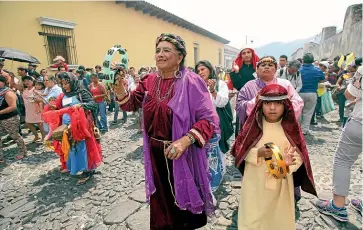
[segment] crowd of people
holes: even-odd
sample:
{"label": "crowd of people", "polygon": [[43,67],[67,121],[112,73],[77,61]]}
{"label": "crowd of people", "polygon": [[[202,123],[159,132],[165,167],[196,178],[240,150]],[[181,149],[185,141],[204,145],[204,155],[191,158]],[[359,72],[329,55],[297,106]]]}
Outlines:
{"label": "crowd of people", "polygon": [[[124,64],[113,63],[114,79],[112,83],[105,83],[101,65],[86,69],[82,64],[75,71],[69,69],[64,58],[58,55],[52,68],[58,69],[54,76],[48,74],[48,69],[43,69],[37,73],[35,64],[18,68],[18,79],[13,73],[3,70],[4,63],[0,62],[0,131],[8,134],[17,143],[19,150],[18,160],[26,157],[26,149],[21,133],[21,116],[34,136],[33,142],[42,141],[59,155],[62,173],[73,175],[82,174],[78,184],[86,183],[102,161],[101,135],[108,131],[107,111],[115,113],[111,125],[118,124],[118,111],[123,110],[123,123],[127,122],[127,112],[134,112],[137,116],[138,128],[143,137],[146,197],[150,205],[150,229],[197,229],[207,224],[207,216],[214,214],[216,203],[213,193],[219,188],[226,170],[226,154],[232,154],[235,159],[235,165],[243,175],[238,217],[238,229],[295,229],[295,209],[301,197],[300,189],[317,196],[305,138],[310,132],[310,126],[317,124],[317,119],[323,119],[325,113],[334,110],[334,99],[339,105],[340,121],[344,127],[334,159],[333,186],[334,199],[329,201],[319,201],[316,205],[320,212],[331,216],[340,221],[348,221],[345,199],[349,192],[350,169],[362,151],[362,95],[361,80],[362,76],[361,57],[350,63],[341,63],[337,59],[316,61],[311,53],[306,53],[302,59],[288,61],[287,55],[281,55],[278,61],[272,56],[259,57],[251,47],[242,48],[230,70],[220,67],[215,67],[207,60],[200,61],[193,67],[185,67],[187,52],[185,41],[177,35],[164,33],[157,38],[155,46],[156,67],[126,68]],[[362,200],[351,200],[350,205],[358,211],[362,211]],[[2,147],[0,141],[0,161],[4,162]],[[236,138],[233,144],[230,140],[234,133]]]}

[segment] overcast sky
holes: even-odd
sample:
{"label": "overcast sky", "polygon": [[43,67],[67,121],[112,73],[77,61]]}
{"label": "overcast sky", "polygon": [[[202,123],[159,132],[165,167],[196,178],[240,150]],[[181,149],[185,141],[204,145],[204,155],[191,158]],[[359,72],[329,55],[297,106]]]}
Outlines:
{"label": "overcast sky", "polygon": [[184,0],[180,1],[168,0],[146,0],[149,2],[184,19],[208,30],[231,41],[231,45],[240,48],[245,42],[247,34],[249,40],[253,40],[255,48],[268,43],[277,41],[286,42],[294,40],[307,38],[320,33],[323,27],[336,25],[338,29],[343,27],[344,18],[347,7],[353,4],[361,3],[361,0],[224,0],[220,1],[202,0]]}

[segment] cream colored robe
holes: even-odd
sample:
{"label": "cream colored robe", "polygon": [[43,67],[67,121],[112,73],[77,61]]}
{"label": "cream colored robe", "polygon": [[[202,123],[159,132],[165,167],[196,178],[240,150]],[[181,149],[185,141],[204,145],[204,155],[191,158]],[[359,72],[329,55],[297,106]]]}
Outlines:
{"label": "cream colored robe", "polygon": [[[257,150],[266,143],[272,142],[278,146],[282,152],[291,146],[285,135],[281,125],[281,121],[276,123],[269,123],[263,119],[263,134],[261,140],[249,152],[245,159],[245,166],[240,199],[238,217],[238,230],[295,230],[295,216],[294,193],[293,176],[289,174],[286,179],[276,179],[267,171],[267,167],[263,158],[257,158]],[[298,153],[295,152],[296,165],[290,166],[290,173],[295,172],[301,165],[302,161]]]}

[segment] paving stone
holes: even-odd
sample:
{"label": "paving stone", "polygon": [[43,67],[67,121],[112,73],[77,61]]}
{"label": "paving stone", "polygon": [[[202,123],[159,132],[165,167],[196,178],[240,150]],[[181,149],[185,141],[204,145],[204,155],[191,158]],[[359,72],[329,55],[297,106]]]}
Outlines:
{"label": "paving stone", "polygon": [[[13,230],[27,229],[36,230],[56,229],[115,230],[148,229],[149,209],[145,209],[145,191],[143,163],[139,160],[142,156],[142,141],[140,137],[129,139],[137,132],[130,126],[136,120],[132,116],[125,126],[119,126],[105,134],[101,140],[104,158],[107,164],[101,164],[98,168],[99,174],[95,174],[92,180],[84,185],[76,186],[76,178],[59,173],[59,159],[57,155],[40,147],[31,150],[28,157],[22,161],[13,161],[0,170],[0,229]],[[312,126],[312,135],[305,136],[315,180],[320,198],[331,198],[332,174],[332,161],[341,131],[335,122],[339,114],[335,111],[325,115],[328,122],[322,121],[319,126]],[[234,158],[227,154],[227,168],[224,181],[215,195],[219,205],[215,216],[208,219],[208,224],[199,230],[213,230],[217,229],[230,230],[237,229],[237,212],[242,176],[234,166]],[[319,214],[313,204],[316,198],[303,192],[303,199],[299,202],[300,218],[295,225],[297,230],[314,230],[357,229],[362,221],[362,217],[351,210],[348,210],[350,222],[345,225],[339,225],[328,217]],[[350,198],[356,198],[362,194],[361,165],[362,155],[352,167],[351,174]],[[11,154],[16,155],[16,144],[4,148],[6,159],[11,149]],[[126,202],[134,202],[132,208],[124,207],[127,211],[123,211],[119,204]],[[3,218],[1,212],[5,212],[13,218]],[[118,223],[104,224],[107,218]],[[32,136],[25,137],[26,143],[30,143]]]}
{"label": "paving stone", "polygon": [[215,224],[222,226],[228,226],[232,225],[233,221],[232,223],[232,220],[227,219],[223,217],[219,217],[217,223]]}
{"label": "paving stone", "polygon": [[138,190],[132,193],[131,194],[129,197],[131,199],[141,203],[146,203],[146,200],[145,189],[141,190]]}
{"label": "paving stone", "polygon": [[128,217],[139,209],[140,205],[140,203],[131,200],[127,200],[116,205],[115,208],[111,211],[109,213],[104,219],[104,223],[108,225],[116,224],[121,223]]}
{"label": "paving stone", "polygon": [[60,226],[60,222],[58,220],[54,220],[56,221],[53,221],[52,225],[52,229],[55,230],[59,230],[61,225]]}
{"label": "paving stone", "polygon": [[23,206],[28,203],[28,200],[24,198],[11,205],[2,209],[1,211],[0,209],[0,216],[6,217],[12,212]]}
{"label": "paving stone", "polygon": [[128,227],[132,230],[147,230],[151,227],[149,226],[150,220],[150,210],[149,208],[145,208],[140,210],[128,218],[127,218],[126,222]]}
{"label": "paving stone", "polygon": [[217,206],[222,210],[226,210],[229,206],[230,205],[226,202],[219,202],[221,203]]}
{"label": "paving stone", "polygon": [[98,224],[90,228],[90,230],[108,230],[108,227],[105,225],[101,223]]}

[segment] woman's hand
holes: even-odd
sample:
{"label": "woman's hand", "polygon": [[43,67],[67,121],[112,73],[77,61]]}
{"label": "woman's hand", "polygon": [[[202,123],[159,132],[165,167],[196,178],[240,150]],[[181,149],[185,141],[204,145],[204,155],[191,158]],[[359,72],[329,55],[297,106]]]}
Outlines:
{"label": "woman's hand", "polygon": [[296,151],[296,147],[295,147],[285,150],[283,156],[286,166],[296,165],[296,157],[295,159],[294,154]]}
{"label": "woman's hand", "polygon": [[264,145],[263,147],[259,148],[257,154],[258,157],[268,158],[272,157],[273,151],[272,153],[272,149],[268,148],[267,149]]}
{"label": "woman's hand", "polygon": [[232,71],[236,73],[240,72],[239,71],[239,69],[238,65],[234,62],[233,61],[232,67]]}
{"label": "woman's hand", "polygon": [[216,91],[215,90],[216,80],[214,79],[209,79],[207,83],[208,87],[209,87],[209,91],[212,92]]}
{"label": "woman's hand", "polygon": [[179,158],[190,145],[191,143],[189,137],[185,136],[181,138],[172,143],[169,147],[165,150],[164,155],[168,158],[172,160],[175,160]]}
{"label": "woman's hand", "polygon": [[81,104],[77,104],[72,107],[76,109],[77,109],[81,108]]}

